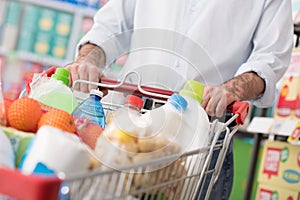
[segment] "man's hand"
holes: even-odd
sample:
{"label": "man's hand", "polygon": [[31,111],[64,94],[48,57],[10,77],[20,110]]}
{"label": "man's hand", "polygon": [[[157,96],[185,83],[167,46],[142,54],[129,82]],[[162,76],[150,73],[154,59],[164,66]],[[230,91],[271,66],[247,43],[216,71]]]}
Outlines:
{"label": "man's hand", "polygon": [[228,81],[221,85],[217,86],[209,86],[205,87],[204,92],[202,106],[206,111],[208,115],[220,117],[223,116],[225,110],[226,110],[227,106],[236,101],[241,101],[255,99],[264,92],[265,84],[264,80],[255,73],[253,72],[247,72]]}
{"label": "man's hand", "polygon": [[[79,54],[76,59],[73,63],[66,65],[68,66],[64,67],[70,71],[70,75],[71,83],[72,84],[77,80],[86,80],[94,82],[99,82],[102,76],[102,71],[101,73],[100,67],[104,65],[105,61],[105,56],[103,50],[99,47],[95,45],[91,44],[84,44],[80,49]],[[98,87],[94,85],[82,84],[77,84],[74,89],[84,92],[88,92],[92,89]]]}

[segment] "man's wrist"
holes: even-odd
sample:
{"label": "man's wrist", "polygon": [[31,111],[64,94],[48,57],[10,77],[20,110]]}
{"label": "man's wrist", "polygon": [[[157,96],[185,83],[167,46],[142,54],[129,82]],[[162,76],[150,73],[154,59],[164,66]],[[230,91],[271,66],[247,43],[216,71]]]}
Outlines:
{"label": "man's wrist", "polygon": [[259,76],[254,72],[246,72],[224,83],[224,86],[226,90],[230,92],[236,97],[238,101],[251,100],[255,99],[262,95],[264,93],[265,89],[265,81]]}

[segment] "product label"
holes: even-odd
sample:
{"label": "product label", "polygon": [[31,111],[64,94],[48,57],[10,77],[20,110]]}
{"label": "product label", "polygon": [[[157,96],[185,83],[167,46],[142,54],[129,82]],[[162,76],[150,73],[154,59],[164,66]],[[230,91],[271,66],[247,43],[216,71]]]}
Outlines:
{"label": "product label", "polygon": [[300,153],[299,151],[297,158],[298,162],[298,166],[300,167]]}
{"label": "product label", "polygon": [[261,189],[259,193],[259,200],[270,200],[272,196],[272,191],[269,190]]}
{"label": "product label", "polygon": [[287,182],[292,184],[296,184],[300,182],[300,175],[297,171],[289,169],[287,171],[286,169],[283,173],[283,179]]}
{"label": "product label", "polygon": [[283,163],[287,161],[289,156],[289,149],[286,147],[284,147],[281,152],[281,162],[283,162]]}
{"label": "product label", "polygon": [[281,149],[277,148],[268,148],[266,153],[266,157],[265,159],[263,173],[268,175],[269,180],[271,177],[271,175],[277,176],[278,174],[281,157]]}
{"label": "product label", "polygon": [[14,152],[17,153],[18,151],[19,146],[20,142],[20,138],[12,136],[10,136],[10,138],[9,138],[11,143],[13,147]]}

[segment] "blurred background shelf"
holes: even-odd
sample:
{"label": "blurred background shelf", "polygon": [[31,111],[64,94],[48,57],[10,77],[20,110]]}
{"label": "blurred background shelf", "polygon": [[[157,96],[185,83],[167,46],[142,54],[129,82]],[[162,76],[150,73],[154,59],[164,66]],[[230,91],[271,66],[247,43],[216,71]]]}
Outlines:
{"label": "blurred background shelf", "polygon": [[18,97],[19,92],[23,89],[31,74],[40,72],[54,65],[59,67],[63,67],[74,60],[74,57],[77,43],[85,33],[89,31],[93,24],[93,16],[108,0],[42,0],[0,0],[0,59],[1,79],[5,97],[13,99]]}
{"label": "blurred background shelf", "polygon": [[53,9],[60,11],[63,11],[78,14],[89,17],[93,17],[97,10],[101,6],[92,6],[95,8],[88,7],[84,5],[72,4],[64,1],[52,0],[45,0],[41,1],[33,0],[19,0],[20,2],[25,3],[32,4],[38,6],[45,7]]}

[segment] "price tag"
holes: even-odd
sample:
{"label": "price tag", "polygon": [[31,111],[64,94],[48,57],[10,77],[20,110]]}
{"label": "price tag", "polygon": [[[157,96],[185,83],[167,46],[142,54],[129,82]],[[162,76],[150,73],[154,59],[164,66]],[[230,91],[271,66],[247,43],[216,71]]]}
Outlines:
{"label": "price tag", "polygon": [[269,134],[270,133],[270,129],[274,121],[274,118],[258,117],[254,117],[251,122],[247,128],[247,130],[248,132],[259,133]]}
{"label": "price tag", "polygon": [[270,133],[276,134],[277,135],[288,136],[292,134],[297,125],[298,121],[296,120],[274,120],[274,122],[270,131]]}

